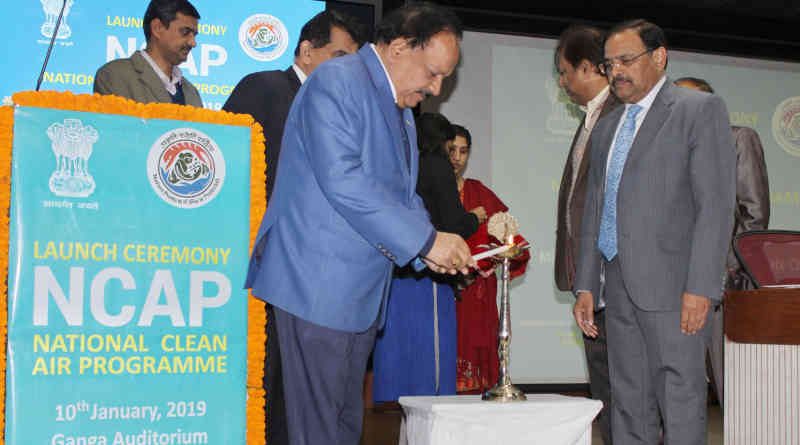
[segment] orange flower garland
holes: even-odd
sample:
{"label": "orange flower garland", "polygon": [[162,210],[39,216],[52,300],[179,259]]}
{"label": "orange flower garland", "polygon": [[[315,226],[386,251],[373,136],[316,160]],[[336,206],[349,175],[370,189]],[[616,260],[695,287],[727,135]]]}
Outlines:
{"label": "orange flower garland", "polygon": [[[250,151],[251,177],[250,200],[250,248],[252,248],[263,215],[266,209],[264,142],[261,126],[248,115],[238,114],[170,104],[144,104],[116,96],[93,95],[46,91],[42,92],[22,92],[12,95],[13,102],[19,106],[37,107],[133,116],[149,119],[167,119],[249,127],[251,131]],[[246,430],[246,444],[251,445],[265,445],[265,393],[262,387],[266,336],[264,327],[267,321],[264,303],[250,296],[248,303],[248,318]],[[12,148],[13,144],[13,107],[0,107],[0,232],[0,288],[0,337],[3,341],[0,357],[0,370],[6,371],[7,311],[8,238]],[[1,375],[0,383],[0,430],[4,431],[5,376]],[[0,433],[0,445],[4,445],[4,435]]]}
{"label": "orange flower garland", "polygon": [[[266,354],[266,333],[265,326],[268,321],[264,303],[250,295],[248,302],[248,324],[247,401],[246,425],[247,444],[265,444],[265,392],[263,388],[264,366]],[[263,215],[266,209],[266,198],[265,179],[266,163],[263,149],[264,139],[262,127],[248,115],[232,115],[247,117],[250,122],[251,132],[251,160],[250,251],[252,251]]]}
{"label": "orange flower garland", "polygon": [[[0,249],[0,301],[0,338],[2,342],[2,350],[0,350],[0,370],[5,371],[6,367],[7,335],[7,294],[8,252],[9,247],[8,240],[10,193],[11,162],[13,122],[13,108],[8,106],[0,107]],[[0,416],[0,430],[5,431],[5,408],[4,404],[6,392],[5,384],[6,380],[4,371],[0,378]],[[4,434],[0,434],[0,445],[4,445]]]}

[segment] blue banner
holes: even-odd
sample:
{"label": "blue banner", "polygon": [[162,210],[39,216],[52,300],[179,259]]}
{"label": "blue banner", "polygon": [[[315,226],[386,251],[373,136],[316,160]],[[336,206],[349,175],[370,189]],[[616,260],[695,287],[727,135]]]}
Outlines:
{"label": "blue banner", "polygon": [[247,292],[242,289],[248,259],[250,128],[22,107],[15,110],[10,226],[8,359],[5,444],[245,444]]}
{"label": "blue banner", "polygon": [[[142,22],[148,0],[21,0],[1,8],[5,11],[0,17],[0,40],[7,42],[3,63],[6,68],[0,90],[0,97],[5,98],[18,91],[34,89],[62,4],[66,1],[64,18],[56,37],[56,42],[42,85],[42,90],[72,91],[78,93],[91,93],[96,70],[108,61],[128,56],[145,45]],[[201,15],[197,45],[181,68],[185,76],[197,86],[206,108],[220,109],[238,81],[251,72],[286,68],[292,64],[301,26],[325,7],[325,2],[314,0],[281,0],[277,1],[247,0],[230,1],[194,0],[193,4]]]}

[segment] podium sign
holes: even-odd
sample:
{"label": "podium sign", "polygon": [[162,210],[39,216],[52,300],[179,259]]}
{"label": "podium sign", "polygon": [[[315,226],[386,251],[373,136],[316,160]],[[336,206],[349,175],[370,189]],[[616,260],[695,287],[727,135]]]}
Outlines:
{"label": "podium sign", "polygon": [[5,444],[160,444],[245,444],[247,325],[247,292],[242,289],[248,258],[250,186],[250,128],[244,127],[28,107],[15,109],[9,239],[9,298]]}

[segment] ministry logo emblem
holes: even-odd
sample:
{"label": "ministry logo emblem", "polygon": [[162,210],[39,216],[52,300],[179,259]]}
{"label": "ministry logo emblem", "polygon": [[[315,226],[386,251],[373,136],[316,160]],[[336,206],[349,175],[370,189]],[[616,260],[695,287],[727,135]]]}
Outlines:
{"label": "ministry logo emblem", "polygon": [[151,147],[147,162],[147,172],[152,188],[161,199],[177,208],[197,208],[210,202],[219,192],[224,184],[225,174],[225,162],[221,151],[214,140],[198,130],[187,128],[178,128],[163,134]]}
{"label": "ministry logo emblem", "polygon": [[796,96],[784,100],[777,108],[773,116],[772,125],[773,136],[780,146],[789,154],[800,157],[800,96]]}
{"label": "ministry logo emblem", "polygon": [[47,134],[51,141],[51,146],[56,158],[56,167],[49,179],[49,188],[56,196],[85,198],[91,195],[95,189],[95,182],[89,171],[89,159],[92,154],[94,144],[99,138],[98,132],[91,126],[85,125],[78,119],[64,119],[63,123],[52,123],[47,130]]}
{"label": "ministry logo emblem", "polygon": [[[74,0],[40,0],[45,14],[45,21],[41,27],[41,34],[48,39],[52,38],[55,31],[55,26],[63,4],[64,8],[62,20],[57,33],[56,38],[60,40],[68,39],[72,33],[71,29],[66,20],[73,4]],[[64,1],[67,1],[65,6]]]}
{"label": "ministry logo emblem", "polygon": [[239,42],[242,48],[247,55],[256,60],[264,62],[271,61],[281,57],[287,48],[289,39],[288,32],[284,24],[280,20],[273,16],[268,14],[256,14],[247,18],[242,24],[239,29]]}

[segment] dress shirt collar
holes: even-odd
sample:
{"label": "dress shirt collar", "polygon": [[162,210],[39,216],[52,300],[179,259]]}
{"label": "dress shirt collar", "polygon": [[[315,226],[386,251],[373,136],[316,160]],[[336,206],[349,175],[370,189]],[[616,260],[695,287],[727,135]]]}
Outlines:
{"label": "dress shirt collar", "polygon": [[[646,115],[653,103],[658,93],[662,88],[666,81],[666,75],[663,75],[662,77],[656,84],[648,93],[645,97],[640,100],[637,104],[643,108],[637,117]],[[631,104],[625,104],[625,111],[627,111]]]}
{"label": "dress shirt collar", "polygon": [[302,85],[306,80],[308,76],[307,76],[297,64],[293,64],[292,67],[299,80],[301,84]]}
{"label": "dress shirt collar", "polygon": [[389,74],[374,44],[370,43],[370,46],[374,52],[380,64],[383,69],[390,86],[394,102],[397,103],[397,94],[390,75]]}
{"label": "dress shirt collar", "polygon": [[171,79],[167,77],[165,73],[161,69],[145,50],[138,50],[144,59],[148,62],[162,82],[165,88],[171,95],[175,95],[177,92],[177,84],[181,83],[182,79],[182,70],[177,66],[173,66]]}
{"label": "dress shirt collar", "polygon": [[606,86],[592,99],[588,102],[586,106],[581,106],[581,108],[586,114],[586,118],[584,121],[584,125],[587,130],[591,130],[591,123],[596,121],[596,115],[601,111],[602,107],[609,95],[610,90],[609,86]]}

